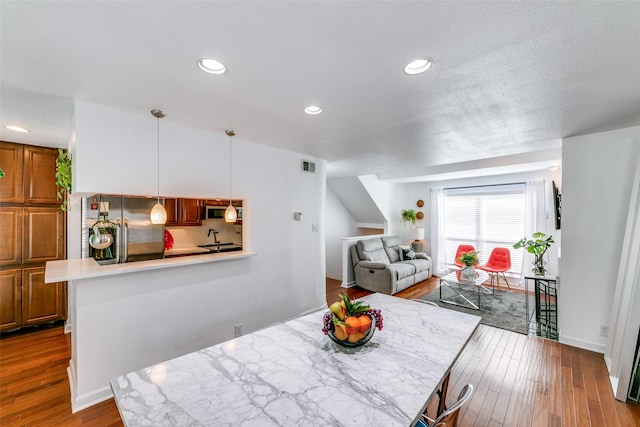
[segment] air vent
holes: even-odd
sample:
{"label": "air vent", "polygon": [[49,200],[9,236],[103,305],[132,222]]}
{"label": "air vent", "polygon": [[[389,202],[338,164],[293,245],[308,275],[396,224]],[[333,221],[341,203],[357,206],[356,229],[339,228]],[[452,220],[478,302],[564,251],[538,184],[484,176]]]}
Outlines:
{"label": "air vent", "polygon": [[302,160],[302,171],[307,172],[315,173],[316,167],[315,163],[306,160]]}

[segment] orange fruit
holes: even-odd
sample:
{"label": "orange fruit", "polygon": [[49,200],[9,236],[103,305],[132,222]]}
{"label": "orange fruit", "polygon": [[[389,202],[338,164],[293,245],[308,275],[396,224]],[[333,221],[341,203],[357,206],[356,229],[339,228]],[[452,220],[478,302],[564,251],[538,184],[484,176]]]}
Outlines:
{"label": "orange fruit", "polygon": [[368,331],[371,326],[372,322],[369,316],[365,315],[363,315],[358,318],[360,326],[359,329],[360,332],[365,333]]}
{"label": "orange fruit", "polygon": [[336,324],[335,326],[334,335],[338,340],[343,341],[347,339],[348,338],[348,334],[346,330],[346,325]]}
{"label": "orange fruit", "polygon": [[355,343],[359,341],[365,337],[365,334],[360,332],[355,332],[357,333],[349,334],[348,338],[348,342],[353,343]]}
{"label": "orange fruit", "polygon": [[346,331],[348,334],[352,334],[356,333],[360,331],[360,322],[359,318],[352,316],[345,318],[344,322],[346,326]]}

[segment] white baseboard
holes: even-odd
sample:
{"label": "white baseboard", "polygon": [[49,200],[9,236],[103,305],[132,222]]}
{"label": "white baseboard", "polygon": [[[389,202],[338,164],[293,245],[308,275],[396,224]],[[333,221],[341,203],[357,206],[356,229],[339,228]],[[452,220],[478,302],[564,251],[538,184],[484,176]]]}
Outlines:
{"label": "white baseboard", "polygon": [[67,369],[70,387],[71,399],[71,404],[72,414],[114,397],[109,386],[95,390],[90,393],[80,396],[77,395],[76,384],[76,375],[73,367],[73,363],[71,363]]}
{"label": "white baseboard", "polygon": [[605,344],[601,344],[572,337],[561,334],[559,338],[560,343],[583,349],[603,354],[604,356],[605,350]]}
{"label": "white baseboard", "polygon": [[346,283],[344,281],[341,285],[342,288],[349,288],[357,286],[355,280],[354,282],[350,282]]}

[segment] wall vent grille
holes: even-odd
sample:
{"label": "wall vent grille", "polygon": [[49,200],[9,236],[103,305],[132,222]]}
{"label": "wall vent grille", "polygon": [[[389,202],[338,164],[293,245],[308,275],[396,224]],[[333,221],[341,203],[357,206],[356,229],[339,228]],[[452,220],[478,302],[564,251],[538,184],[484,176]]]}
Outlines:
{"label": "wall vent grille", "polygon": [[316,164],[312,162],[306,160],[302,160],[302,171],[306,172],[315,173],[316,169]]}

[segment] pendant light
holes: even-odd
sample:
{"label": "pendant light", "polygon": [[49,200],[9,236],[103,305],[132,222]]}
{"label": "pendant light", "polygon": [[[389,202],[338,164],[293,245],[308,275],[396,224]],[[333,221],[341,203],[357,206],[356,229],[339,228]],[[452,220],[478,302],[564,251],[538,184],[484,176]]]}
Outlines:
{"label": "pendant light", "polygon": [[231,223],[236,222],[237,218],[237,213],[236,209],[232,206],[231,193],[232,174],[231,173],[231,138],[237,134],[234,130],[227,130],[225,131],[229,138],[229,166],[230,170],[229,175],[230,175],[229,182],[229,188],[230,186],[229,195],[229,205],[226,209],[224,214],[226,222]]}
{"label": "pendant light", "polygon": [[152,224],[165,224],[167,219],[167,213],[164,207],[160,202],[159,191],[160,169],[159,157],[160,151],[160,136],[159,123],[161,118],[165,117],[165,114],[160,110],[151,110],[152,115],[157,118],[157,203],[153,207],[150,213],[150,219]]}

